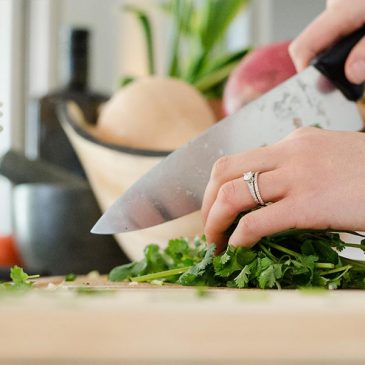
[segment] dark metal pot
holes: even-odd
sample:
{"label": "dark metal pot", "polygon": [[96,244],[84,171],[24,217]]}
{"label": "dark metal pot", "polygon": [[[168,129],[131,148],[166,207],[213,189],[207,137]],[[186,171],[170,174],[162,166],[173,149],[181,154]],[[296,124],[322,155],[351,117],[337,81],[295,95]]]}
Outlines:
{"label": "dark metal pot", "polygon": [[13,194],[13,211],[14,233],[22,257],[27,269],[53,275],[63,275],[69,273],[82,274],[93,270],[97,270],[102,273],[107,273],[111,268],[127,261],[125,256],[111,236],[98,236],[90,233],[91,228],[100,215],[94,196],[87,186],[78,186],[65,184],[47,183],[28,183],[15,186]]}

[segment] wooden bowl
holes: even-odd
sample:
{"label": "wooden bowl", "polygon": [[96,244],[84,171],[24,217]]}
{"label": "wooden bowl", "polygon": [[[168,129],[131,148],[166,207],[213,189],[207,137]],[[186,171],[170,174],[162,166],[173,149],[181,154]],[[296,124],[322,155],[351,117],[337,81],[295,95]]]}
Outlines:
{"label": "wooden bowl", "polygon": [[[169,152],[131,148],[113,142],[112,136],[101,134],[92,124],[86,121],[82,110],[73,102],[60,100],[57,110],[59,118],[66,133],[82,164],[98,202],[103,212],[138,179],[167,156]],[[192,237],[203,234],[203,227],[199,211],[182,218],[143,230],[115,235],[117,242],[132,261],[142,258],[144,247],[150,243],[156,243],[164,247],[169,239],[183,236]]]}

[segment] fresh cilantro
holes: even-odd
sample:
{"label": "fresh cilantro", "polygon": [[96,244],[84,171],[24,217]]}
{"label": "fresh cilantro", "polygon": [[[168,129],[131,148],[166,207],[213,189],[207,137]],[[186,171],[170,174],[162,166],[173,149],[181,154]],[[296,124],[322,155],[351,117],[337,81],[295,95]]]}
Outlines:
{"label": "fresh cilantro", "polygon": [[181,276],[178,281],[180,284],[187,285],[191,285],[195,282],[199,282],[200,284],[200,280],[207,271],[208,267],[212,265],[215,249],[215,245],[211,245],[207,247],[204,257],[200,262],[190,267],[190,269],[183,274]]}
{"label": "fresh cilantro", "polygon": [[309,288],[318,287],[328,289],[348,288],[357,289],[365,289],[365,262],[340,257],[338,253],[346,247],[358,247],[365,250],[365,242],[359,245],[343,242],[338,232],[293,229],[262,238],[252,249],[228,247],[224,252],[215,256],[215,245],[207,245],[205,237],[196,238],[191,242],[185,238],[171,239],[165,249],[153,244],[146,246],[144,253],[144,258],[138,262],[134,262],[114,268],[109,275],[110,281],[119,281],[130,280],[142,282],[174,283],[202,287],[259,288]]}
{"label": "fresh cilantro", "polygon": [[3,283],[0,283],[0,293],[7,293],[13,291],[21,291],[29,289],[32,285],[32,281],[30,281],[39,277],[39,275],[28,275],[22,268],[18,266],[15,266],[10,269],[10,277],[12,281]]}
{"label": "fresh cilantro", "polygon": [[119,266],[114,268],[109,274],[109,280],[112,281],[123,281],[135,276],[143,274],[146,268],[146,264],[145,260],[143,260],[139,262],[134,262]]}
{"label": "fresh cilantro", "polygon": [[64,280],[67,282],[72,282],[76,280],[77,276],[75,274],[71,273],[70,273],[66,275]]}
{"label": "fresh cilantro", "polygon": [[243,288],[248,287],[249,281],[249,276],[251,273],[250,269],[248,265],[246,265],[241,271],[238,276],[234,279],[234,281],[238,288]]}

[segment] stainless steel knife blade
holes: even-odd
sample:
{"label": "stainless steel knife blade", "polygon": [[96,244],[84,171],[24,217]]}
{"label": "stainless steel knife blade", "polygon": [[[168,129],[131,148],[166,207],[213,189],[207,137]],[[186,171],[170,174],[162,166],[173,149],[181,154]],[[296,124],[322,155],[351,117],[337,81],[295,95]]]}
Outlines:
{"label": "stainless steel knife blade", "polygon": [[291,78],[268,93],[247,105],[235,114],[226,118],[213,126],[195,139],[172,153],[139,180],[130,188],[109,208],[92,229],[92,233],[109,234],[137,230],[160,224],[180,217],[200,209],[203,196],[214,162],[222,156],[274,143],[284,137],[296,128],[303,126],[317,125],[325,129],[359,131],[362,127],[362,120],[355,103],[347,100],[337,88],[323,88],[325,77],[315,68],[311,66],[305,70]]}

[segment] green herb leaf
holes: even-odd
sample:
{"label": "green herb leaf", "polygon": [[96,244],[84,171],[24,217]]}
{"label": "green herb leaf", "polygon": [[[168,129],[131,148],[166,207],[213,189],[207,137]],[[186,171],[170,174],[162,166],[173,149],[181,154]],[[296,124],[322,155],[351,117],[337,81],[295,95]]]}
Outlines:
{"label": "green herb leaf", "polygon": [[248,287],[249,280],[249,276],[251,273],[251,272],[248,265],[246,265],[241,271],[240,273],[234,280],[238,288],[243,288]]}
{"label": "green herb leaf", "polygon": [[148,64],[148,68],[149,74],[153,75],[155,72],[155,60],[154,56],[153,35],[152,28],[150,20],[146,12],[141,9],[131,5],[128,5],[124,7],[125,10],[134,14],[139,21],[145,38],[147,53]]}
{"label": "green herb leaf", "polygon": [[65,276],[65,281],[67,282],[71,282],[76,280],[77,277],[78,276],[72,273],[70,273]]}
{"label": "green herb leaf", "polygon": [[[162,249],[155,245],[150,245],[146,247],[143,260],[118,267],[112,270],[109,276],[113,281],[126,280],[149,282],[157,280],[168,283],[178,283],[183,285],[227,287],[234,288],[285,288],[320,287],[328,289],[347,288],[365,289],[365,262],[339,257],[335,249],[353,245],[342,241],[338,233],[306,229],[308,230],[290,230],[262,238],[252,249],[229,247],[219,255],[214,256],[215,245],[207,245],[204,237],[190,242],[185,238],[170,240],[166,248]],[[16,276],[20,282],[27,279],[19,271]]]}
{"label": "green herb leaf", "polygon": [[13,292],[22,292],[31,288],[33,282],[29,280],[35,279],[39,277],[39,275],[29,275],[26,273],[24,271],[21,267],[17,266],[13,266],[10,270],[10,276],[12,280],[11,282],[0,283],[0,292],[1,294]]}
{"label": "green herb leaf", "polygon": [[215,245],[209,245],[206,251],[204,258],[198,263],[194,265],[187,271],[183,274],[180,277],[178,282],[183,285],[190,285],[196,281],[203,276],[209,266],[212,264],[215,250],[216,249]]}
{"label": "green herb leaf", "polygon": [[24,271],[21,267],[17,266],[15,266],[10,269],[10,276],[14,284],[17,285],[29,284],[28,281],[29,275],[26,273]]}

